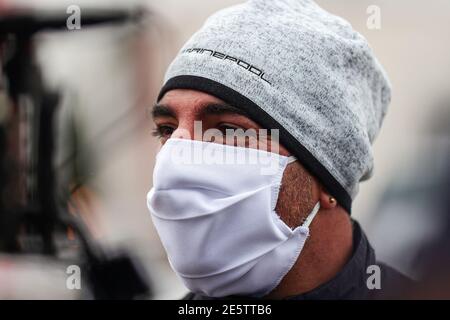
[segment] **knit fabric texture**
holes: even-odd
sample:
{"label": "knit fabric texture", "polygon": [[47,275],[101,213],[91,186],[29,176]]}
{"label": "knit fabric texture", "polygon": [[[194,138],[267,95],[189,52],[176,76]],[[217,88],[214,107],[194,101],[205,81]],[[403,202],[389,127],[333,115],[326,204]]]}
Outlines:
{"label": "knit fabric texture", "polygon": [[372,144],[378,133],[390,101],[390,85],[385,72],[376,58],[364,37],[355,31],[347,21],[324,10],[311,0],[251,0],[244,3],[224,9],[210,16],[201,28],[184,45],[168,68],[158,100],[169,90],[180,88],[199,90],[213,95],[247,112],[251,118],[267,129],[279,129],[281,142],[327,189],[350,214],[351,203],[359,190],[359,182],[372,176],[373,166]]}

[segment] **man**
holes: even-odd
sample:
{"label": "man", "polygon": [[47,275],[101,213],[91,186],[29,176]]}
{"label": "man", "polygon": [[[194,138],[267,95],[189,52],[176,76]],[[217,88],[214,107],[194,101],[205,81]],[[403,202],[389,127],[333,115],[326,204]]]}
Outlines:
{"label": "man", "polygon": [[[357,193],[359,182],[370,177],[373,167],[371,144],[379,130],[390,100],[390,88],[387,77],[363,37],[354,31],[347,22],[328,13],[309,0],[253,0],[218,12],[209,18],[198,32],[186,43],[170,66],[153,112],[154,121],[163,144],[154,171],[154,186],[148,195],[148,206],[172,267],[191,291],[187,299],[239,297],[309,299],[360,299],[386,297],[390,287],[404,284],[408,280],[396,271],[376,261],[374,252],[358,223],[350,218],[351,204]],[[174,154],[192,149],[196,155],[207,147],[217,153],[234,151],[238,154],[267,160],[277,168],[270,179],[256,172],[250,164],[238,169],[231,165],[218,163],[182,164],[174,160]],[[253,136],[271,152],[253,151],[247,140],[244,148],[235,148],[235,140],[206,139],[198,136],[199,122],[202,131],[215,130],[226,134],[234,130],[276,129],[279,134],[279,146],[272,138],[267,148],[265,137]]]}

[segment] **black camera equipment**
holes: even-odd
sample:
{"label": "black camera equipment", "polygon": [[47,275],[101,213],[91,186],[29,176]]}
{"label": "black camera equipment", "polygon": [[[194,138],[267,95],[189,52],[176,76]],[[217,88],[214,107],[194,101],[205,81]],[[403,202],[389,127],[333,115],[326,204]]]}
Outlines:
{"label": "black camera equipment", "polygon": [[[89,233],[79,218],[68,212],[67,207],[58,203],[56,192],[56,172],[53,161],[55,152],[55,114],[57,110],[60,96],[57,92],[51,92],[44,85],[40,68],[34,61],[33,39],[35,34],[41,31],[53,30],[69,32],[66,26],[67,15],[48,12],[18,10],[0,14],[0,50],[1,56],[0,93],[9,98],[9,116],[0,120],[0,251],[9,254],[38,254],[60,259],[58,242],[67,237],[67,230],[72,230],[77,236],[80,252],[77,256],[82,270],[87,274],[88,286],[94,299],[130,299],[150,296],[150,288],[136,259],[125,253],[113,255],[109,254],[90,238]],[[142,17],[145,12],[141,9],[131,11],[123,10],[93,10],[84,11],[81,20],[84,29],[94,25],[134,23]]]}

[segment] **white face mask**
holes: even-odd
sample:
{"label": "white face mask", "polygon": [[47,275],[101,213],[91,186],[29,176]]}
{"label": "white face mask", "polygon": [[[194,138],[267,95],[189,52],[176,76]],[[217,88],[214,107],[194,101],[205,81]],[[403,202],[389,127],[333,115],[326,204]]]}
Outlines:
{"label": "white face mask", "polygon": [[[286,165],[296,159],[260,150],[185,139],[169,139],[162,148],[157,156],[153,179],[154,186],[147,195],[147,205],[152,215],[152,219],[167,253],[171,266],[191,291],[212,297],[223,297],[233,295],[264,296],[273,290],[295,263],[309,234],[309,225],[319,209],[319,202],[303,224],[293,230],[284,223],[275,211],[281,181]],[[235,154],[235,158],[247,161],[220,161],[225,159],[225,155]],[[264,165],[275,169],[269,174],[261,174]]]}

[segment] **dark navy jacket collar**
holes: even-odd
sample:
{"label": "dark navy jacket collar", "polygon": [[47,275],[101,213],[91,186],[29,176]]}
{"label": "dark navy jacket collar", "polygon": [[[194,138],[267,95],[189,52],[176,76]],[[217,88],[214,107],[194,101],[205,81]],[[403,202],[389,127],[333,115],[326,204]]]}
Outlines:
{"label": "dark navy jacket collar", "polygon": [[353,252],[352,256],[341,271],[331,280],[308,292],[299,295],[288,297],[287,300],[306,300],[329,299],[365,299],[369,298],[370,292],[366,286],[367,275],[366,271],[368,266],[376,263],[374,250],[370,245],[358,222],[353,221]]}

